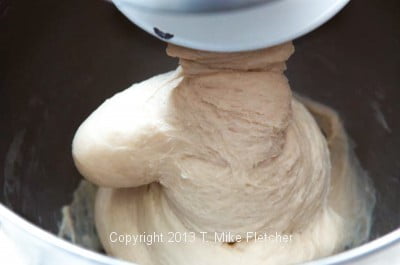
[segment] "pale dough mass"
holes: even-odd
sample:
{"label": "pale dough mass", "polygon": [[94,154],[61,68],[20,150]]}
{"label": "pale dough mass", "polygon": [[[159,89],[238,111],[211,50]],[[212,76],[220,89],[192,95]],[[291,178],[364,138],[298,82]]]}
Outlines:
{"label": "pale dough mass", "polygon": [[[217,53],[197,51],[170,45],[167,50],[168,55],[180,58],[180,67],[175,71],[159,75],[137,84],[107,100],[78,129],[73,142],[73,154],[76,165],[83,176],[100,187],[97,194],[95,210],[96,228],[107,254],[144,265],[229,264],[291,264],[326,256],[361,243],[368,238],[373,200],[373,190],[351,154],[346,134],[336,113],[329,108],[309,100],[293,96],[284,73],[285,63],[294,50],[292,43],[287,44],[256,51],[236,53]],[[135,234],[171,231],[209,232],[207,242],[199,236],[193,243],[140,244],[127,246],[110,242],[109,233]],[[262,241],[238,242],[234,244],[213,241],[214,232],[228,232],[246,237],[246,232],[293,234],[293,241],[285,244]]]}

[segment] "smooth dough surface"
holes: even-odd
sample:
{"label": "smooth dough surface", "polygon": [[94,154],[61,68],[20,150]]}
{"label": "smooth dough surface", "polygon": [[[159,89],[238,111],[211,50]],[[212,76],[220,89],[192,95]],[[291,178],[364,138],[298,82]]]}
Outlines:
{"label": "smooth dough surface", "polygon": [[[283,73],[286,61],[293,52],[292,43],[252,52],[224,54],[197,51],[170,45],[167,54],[180,58],[181,68],[139,83],[107,100],[78,129],[73,144],[73,155],[79,171],[90,181],[100,186],[96,199],[95,216],[97,229],[102,243],[108,254],[144,265],[173,264],[291,264],[326,256],[361,243],[368,238],[373,200],[373,190],[363,175],[349,149],[347,137],[336,113],[327,107],[303,98],[293,97],[287,80]],[[193,243],[135,244],[126,245],[111,242],[109,236],[111,232],[134,235],[157,232],[166,234],[173,231],[194,232],[198,235]],[[230,239],[220,242],[213,242],[215,232],[223,232],[248,238],[247,232],[290,234],[294,239],[289,243],[276,243],[266,240],[252,240],[232,244]],[[201,237],[206,232],[206,241]]]}

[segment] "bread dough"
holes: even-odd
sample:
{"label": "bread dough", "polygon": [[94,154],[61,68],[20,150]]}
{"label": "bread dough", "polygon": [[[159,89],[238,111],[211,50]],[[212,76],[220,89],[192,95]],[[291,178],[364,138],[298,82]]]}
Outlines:
{"label": "bread dough", "polygon": [[94,222],[94,206],[97,187],[88,181],[82,180],[73,194],[73,201],[69,204],[62,207],[61,211],[62,217],[58,231],[58,236],[77,245],[100,253],[103,249],[98,237]]}
{"label": "bread dough", "polygon": [[[108,254],[143,265],[174,264],[291,264],[329,255],[361,243],[368,238],[373,200],[372,188],[360,172],[350,153],[347,137],[336,113],[328,108],[308,100],[293,97],[288,82],[283,73],[286,61],[294,50],[291,42],[274,47],[251,52],[231,53],[217,53],[197,51],[170,45],[167,51],[169,55],[179,57],[181,66],[175,71],[160,75],[135,85],[107,100],[79,127],[73,142],[73,155],[76,165],[83,176],[100,187],[96,199],[95,218],[100,240]],[[112,242],[110,236],[112,232],[121,235],[135,235],[156,233],[166,235],[171,232],[197,235],[193,241],[127,244]],[[272,235],[291,235],[290,242],[285,243],[254,237],[254,233]],[[230,235],[222,240],[215,240],[215,233]],[[239,237],[246,240],[236,242]]]}

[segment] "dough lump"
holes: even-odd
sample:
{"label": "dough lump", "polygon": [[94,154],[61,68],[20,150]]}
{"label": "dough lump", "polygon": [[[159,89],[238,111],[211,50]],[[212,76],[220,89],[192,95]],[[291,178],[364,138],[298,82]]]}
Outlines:
{"label": "dough lump", "polygon": [[[107,100],[79,127],[73,142],[73,155],[76,165],[83,176],[100,187],[96,198],[95,219],[101,242],[108,254],[144,265],[173,264],[291,264],[326,256],[361,243],[368,238],[373,200],[372,188],[363,175],[349,149],[347,137],[336,113],[323,105],[292,95],[288,82],[283,73],[286,68],[285,62],[295,50],[290,42],[274,47],[257,51],[234,53],[217,53],[198,51],[171,45],[167,49],[168,55],[180,58],[180,67],[175,71],[159,75],[137,84]],[[166,234],[176,231],[187,233],[194,232],[197,236],[193,242],[151,244],[123,244],[110,241],[110,232],[134,235],[153,232]],[[292,235],[292,241],[284,244],[249,237],[248,232]],[[233,236],[215,242],[215,233],[225,233]],[[233,242],[238,237],[246,238],[245,242]]]}

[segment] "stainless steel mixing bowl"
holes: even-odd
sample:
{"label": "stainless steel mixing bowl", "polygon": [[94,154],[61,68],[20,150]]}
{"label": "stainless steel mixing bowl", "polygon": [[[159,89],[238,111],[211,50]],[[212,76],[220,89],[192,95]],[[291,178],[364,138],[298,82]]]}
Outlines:
{"label": "stainless steel mixing bowl", "polygon": [[[81,178],[73,164],[71,156],[71,142],[74,132],[85,117],[107,98],[133,83],[175,68],[178,62],[166,56],[164,50],[165,44],[136,28],[109,3],[97,0],[38,0],[34,1],[0,0],[0,201],[6,207],[0,207],[0,230],[6,231],[25,248],[27,254],[33,252],[38,262],[33,264],[53,264],[52,259],[57,259],[57,264],[111,264],[115,261],[60,241],[44,231],[56,233],[60,220],[60,208],[71,201],[73,192]],[[363,167],[373,180],[377,191],[377,205],[375,210],[371,242],[363,246],[317,262],[321,264],[341,263],[364,264],[375,257],[382,264],[400,264],[400,122],[400,2],[396,0],[375,1],[371,0],[354,0],[336,18],[318,30],[296,41],[296,53],[290,60],[287,74],[294,90],[334,107],[340,114],[349,133],[354,141],[354,147]],[[22,218],[35,225],[27,224]]]}

